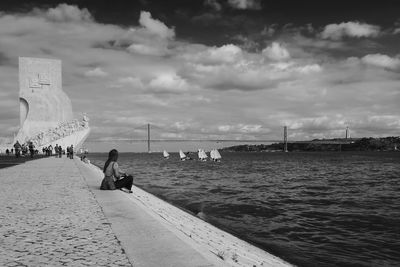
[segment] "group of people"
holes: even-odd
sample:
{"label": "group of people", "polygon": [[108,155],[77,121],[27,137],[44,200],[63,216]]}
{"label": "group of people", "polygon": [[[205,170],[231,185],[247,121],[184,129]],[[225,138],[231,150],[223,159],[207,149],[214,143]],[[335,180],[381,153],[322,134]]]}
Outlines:
{"label": "group of people", "polygon": [[44,155],[49,156],[53,156],[53,151],[54,149],[54,155],[57,157],[61,158],[63,153],[64,155],[65,153],[65,151],[63,150],[61,145],[56,144],[53,150],[53,147],[51,144],[49,146],[41,148]]}
{"label": "group of people", "polygon": [[6,149],[6,154],[9,155],[10,153],[13,154],[15,150],[15,155],[18,159],[21,155],[24,156],[29,153],[30,153],[30,157],[33,158],[34,154],[38,154],[38,150],[36,150],[34,145],[33,142],[30,141],[26,143],[20,144],[19,141],[16,141],[16,142],[11,150],[11,151],[8,149]]}
{"label": "group of people", "polygon": [[[12,150],[6,149],[6,151],[5,151],[7,155],[14,154],[14,152],[17,158],[21,156],[25,156],[28,152],[28,150],[32,159],[34,155],[39,153],[39,152],[35,147],[34,143],[32,141],[28,141],[27,143],[20,144],[18,140],[16,142],[11,149]],[[53,147],[50,143],[50,145],[42,148],[42,154],[48,156],[52,156],[54,151],[55,156],[61,158],[64,153],[65,155],[65,152],[62,147],[61,145],[56,144],[56,145],[53,150]],[[74,153],[74,148],[72,144],[70,145],[72,146],[68,146],[66,150],[68,158],[73,159]]]}

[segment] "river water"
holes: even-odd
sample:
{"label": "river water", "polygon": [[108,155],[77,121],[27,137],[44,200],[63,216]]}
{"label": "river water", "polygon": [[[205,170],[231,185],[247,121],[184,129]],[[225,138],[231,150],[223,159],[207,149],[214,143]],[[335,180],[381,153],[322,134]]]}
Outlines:
{"label": "river water", "polygon": [[[194,213],[203,212],[207,221],[245,240],[298,266],[400,266],[400,153],[392,152],[320,152],[266,153],[237,152],[233,153],[222,153],[222,162],[179,161],[179,155],[172,153],[170,159],[164,160],[161,153],[121,153],[119,159],[120,167],[134,175],[134,184],[155,195],[175,205]],[[108,154],[89,154],[89,159],[95,164],[102,167]]]}

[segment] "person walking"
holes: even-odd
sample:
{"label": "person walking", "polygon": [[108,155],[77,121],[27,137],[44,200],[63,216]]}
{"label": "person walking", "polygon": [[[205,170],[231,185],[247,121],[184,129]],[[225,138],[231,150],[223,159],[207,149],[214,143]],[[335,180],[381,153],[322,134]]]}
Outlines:
{"label": "person walking", "polygon": [[74,151],[72,143],[69,149],[70,160],[71,159],[73,159]]}
{"label": "person walking", "polygon": [[63,153],[61,145],[59,145],[58,148],[58,157],[61,158],[62,158],[62,153]]}
{"label": "person walking", "polygon": [[51,144],[48,146],[49,157],[50,156],[52,156],[53,152],[53,148]]}
{"label": "person walking", "polygon": [[104,176],[100,188],[102,190],[112,190],[119,189],[123,191],[128,193],[132,193],[131,189],[133,182],[133,177],[130,175],[128,175],[120,170],[117,162],[118,158],[118,152],[116,149],[112,149],[109,153],[108,159],[105,163],[103,170]]}
{"label": "person walking", "polygon": [[30,157],[33,158],[34,154],[35,150],[34,152],[34,145],[32,141],[30,141],[28,146],[29,146]]}
{"label": "person walking", "polygon": [[15,144],[14,145],[15,154],[16,158],[19,158],[20,156],[21,151],[22,147],[18,140],[17,140]]}

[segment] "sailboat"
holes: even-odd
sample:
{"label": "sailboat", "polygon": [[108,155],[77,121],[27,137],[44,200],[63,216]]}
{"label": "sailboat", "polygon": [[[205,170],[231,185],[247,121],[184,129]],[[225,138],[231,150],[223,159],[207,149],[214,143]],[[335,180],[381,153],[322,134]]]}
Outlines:
{"label": "sailboat", "polygon": [[218,150],[216,149],[212,150],[214,151],[213,156],[214,154],[214,161],[220,162],[222,157]]}
{"label": "sailboat", "polygon": [[168,152],[165,150],[163,152],[163,156],[165,159],[169,159],[169,155],[170,156]]}
{"label": "sailboat", "polygon": [[187,157],[183,151],[181,150],[179,151],[180,159],[181,161],[185,161],[187,158]]}
{"label": "sailboat", "polygon": [[221,158],[222,158],[218,150],[216,149],[212,149],[210,152],[210,157],[213,161],[220,162]]}
{"label": "sailboat", "polygon": [[199,149],[198,152],[198,157],[200,161],[207,161],[208,156],[207,156],[206,152],[202,149]]}

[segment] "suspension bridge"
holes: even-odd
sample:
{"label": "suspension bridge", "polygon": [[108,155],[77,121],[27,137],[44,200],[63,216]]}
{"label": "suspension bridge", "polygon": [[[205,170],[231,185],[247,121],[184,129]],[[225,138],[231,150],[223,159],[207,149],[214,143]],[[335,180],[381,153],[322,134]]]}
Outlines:
{"label": "suspension bridge", "polygon": [[146,138],[106,138],[92,139],[87,142],[116,142],[139,143],[147,143],[147,148],[150,153],[151,149],[151,143],[161,143],[192,142],[199,143],[203,142],[224,143],[283,143],[284,147],[284,151],[287,151],[288,144],[306,144],[329,145],[339,145],[339,146],[353,143],[360,139],[356,138],[349,138],[349,130],[350,129],[346,128],[346,134],[344,138],[324,139],[308,140],[302,141],[288,140],[288,130],[287,125],[283,127],[283,139],[221,139],[217,138],[201,139],[175,138],[151,138],[151,130],[154,128],[162,130],[162,128],[155,125],[146,124],[135,128],[136,132],[140,132],[144,135],[146,133]]}

